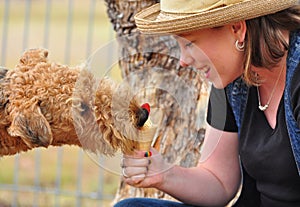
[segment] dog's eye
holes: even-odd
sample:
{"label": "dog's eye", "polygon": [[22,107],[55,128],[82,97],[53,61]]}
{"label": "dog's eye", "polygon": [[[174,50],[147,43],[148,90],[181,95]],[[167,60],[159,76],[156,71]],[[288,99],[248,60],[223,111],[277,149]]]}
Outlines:
{"label": "dog's eye", "polygon": [[89,108],[88,105],[83,102],[81,102],[81,107],[82,111],[80,112],[82,116],[85,112],[87,112]]}

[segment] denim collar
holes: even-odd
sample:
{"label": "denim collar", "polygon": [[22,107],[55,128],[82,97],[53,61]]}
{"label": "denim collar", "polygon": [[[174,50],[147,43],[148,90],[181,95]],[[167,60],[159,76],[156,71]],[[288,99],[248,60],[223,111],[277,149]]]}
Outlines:
{"label": "denim collar", "polygon": [[299,126],[296,120],[295,119],[291,103],[291,84],[294,73],[296,69],[300,62],[300,30],[297,31],[292,33],[291,32],[290,40],[290,44],[289,53],[287,59],[287,67],[286,82],[284,94],[285,111],[286,117],[286,122],[292,149],[297,166],[299,175],[300,175],[300,131]]}

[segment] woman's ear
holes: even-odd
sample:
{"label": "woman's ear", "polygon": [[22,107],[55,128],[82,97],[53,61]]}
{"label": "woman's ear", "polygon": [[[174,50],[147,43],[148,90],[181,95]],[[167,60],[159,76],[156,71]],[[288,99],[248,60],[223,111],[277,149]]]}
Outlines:
{"label": "woman's ear", "polygon": [[231,24],[231,28],[234,36],[236,37],[234,38],[240,42],[244,42],[245,40],[246,33],[247,29],[246,22],[244,21],[241,21]]}

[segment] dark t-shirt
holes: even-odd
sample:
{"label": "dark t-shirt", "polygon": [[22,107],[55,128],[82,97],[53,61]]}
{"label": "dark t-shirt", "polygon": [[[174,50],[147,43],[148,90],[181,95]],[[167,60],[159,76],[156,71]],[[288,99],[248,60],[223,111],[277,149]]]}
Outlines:
{"label": "dark t-shirt", "polygon": [[[289,138],[286,126],[283,99],[280,103],[277,114],[277,123],[274,129],[271,128],[263,112],[258,109],[258,99],[255,86],[249,89],[249,95],[245,111],[244,119],[242,123],[240,135],[240,154],[243,170],[243,187],[242,194],[236,206],[244,206],[285,207],[300,207],[300,179],[292,152]],[[232,110],[228,102],[224,98],[224,90],[212,88],[209,105],[207,120],[210,125],[219,129],[227,131],[237,131]],[[226,103],[226,119],[223,118],[223,123],[225,119],[228,124],[220,123],[216,123],[221,120],[213,117],[218,115],[214,109],[218,104],[222,104]],[[300,85],[300,81],[297,83]]]}

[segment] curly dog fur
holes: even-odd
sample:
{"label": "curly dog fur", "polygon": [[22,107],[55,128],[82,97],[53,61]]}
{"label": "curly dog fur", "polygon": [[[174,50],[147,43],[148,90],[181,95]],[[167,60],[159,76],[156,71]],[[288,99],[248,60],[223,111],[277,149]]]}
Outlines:
{"label": "curly dog fur", "polygon": [[[36,147],[60,146],[66,144],[79,146],[90,151],[107,155],[112,155],[119,149],[125,153],[130,153],[136,146],[137,140],[131,139],[138,137],[139,130],[138,123],[141,119],[139,116],[141,108],[137,101],[131,93],[129,88],[123,85],[118,85],[108,78],[97,79],[83,66],[71,67],[48,61],[48,51],[43,49],[32,49],[25,52],[21,58],[18,65],[12,70],[2,70],[0,73],[0,156],[15,154],[22,151],[26,151]],[[141,121],[145,122],[147,117]]]}

